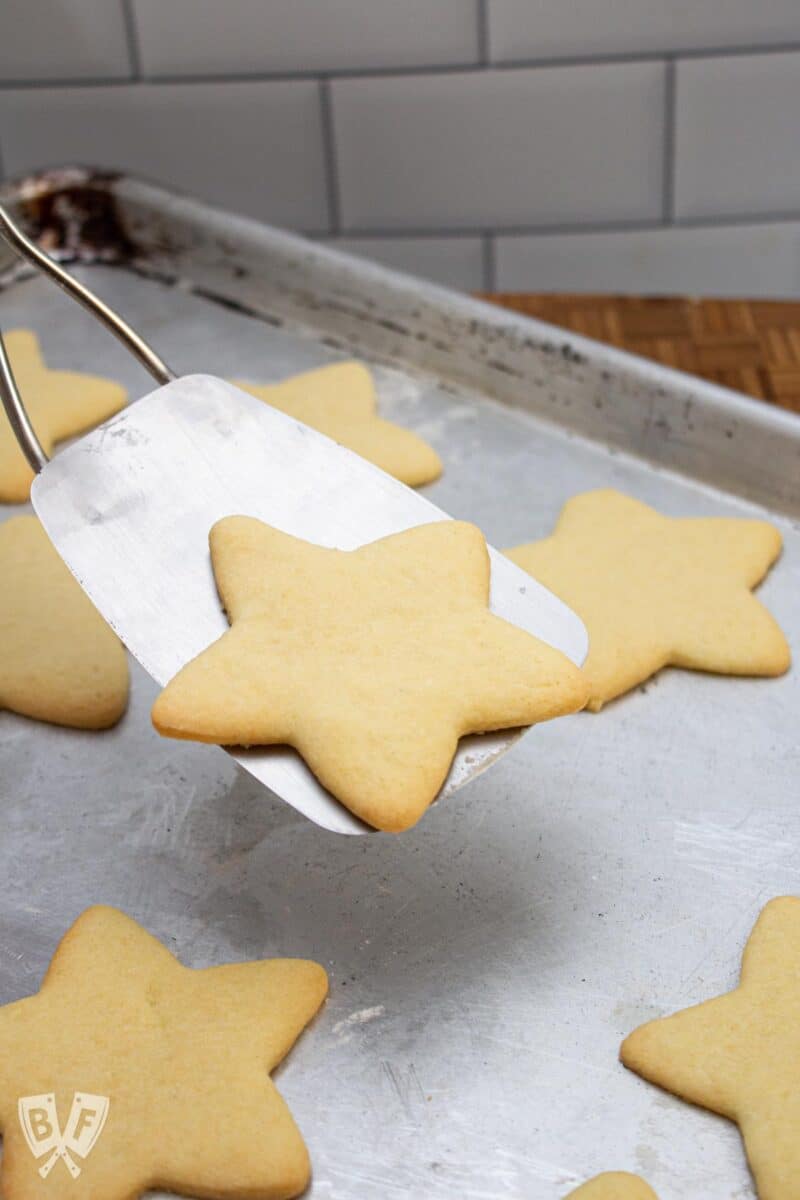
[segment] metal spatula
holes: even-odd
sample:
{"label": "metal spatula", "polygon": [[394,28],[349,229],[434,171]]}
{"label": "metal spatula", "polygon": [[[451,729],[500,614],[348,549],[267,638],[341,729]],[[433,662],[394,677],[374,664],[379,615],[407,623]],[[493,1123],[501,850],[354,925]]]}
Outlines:
{"label": "metal spatula", "polygon": [[[0,208],[0,232],[15,249],[92,312],[125,344],[161,386],[48,461],[28,418],[0,337],[0,395],[20,445],[36,474],[31,501],[52,542],[92,601],[145,669],[162,685],[228,628],[214,585],[207,544],[210,527],[223,516],[246,513],[305,540],[346,550],[416,525],[449,518],[432,503],[343,447],[218,378],[200,374],[178,378],[120,317],[28,240]],[[575,613],[496,551],[492,551],[491,606],[494,612],[556,647],[580,665],[587,651],[587,633]],[[343,808],[317,781],[293,749],[278,747],[234,753],[236,760],[267,787],[320,826],[341,833],[367,833],[369,828]],[[463,739],[441,794],[446,796],[492,764],[519,737],[519,730]]]}

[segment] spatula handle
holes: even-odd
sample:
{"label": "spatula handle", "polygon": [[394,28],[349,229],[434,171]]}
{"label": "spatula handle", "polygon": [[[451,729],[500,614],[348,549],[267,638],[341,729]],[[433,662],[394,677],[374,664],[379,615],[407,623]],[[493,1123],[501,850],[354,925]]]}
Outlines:
{"label": "spatula handle", "polygon": [[[21,231],[5,210],[0,205],[0,236],[23,258],[53,280],[74,299],[100,320],[126,347],[160,384],[165,384],[176,378],[175,374],[152,348],[115,312],[90,290],[55,262]],[[16,384],[10,362],[0,333],[0,396],[13,431],[26,458],[35,472],[39,472],[48,460],[32,426]]]}
{"label": "spatula handle", "polygon": [[1,331],[0,332],[0,395],[9,423],[23,453],[34,472],[38,474],[48,462],[48,458],[34,430],[18,390]]}

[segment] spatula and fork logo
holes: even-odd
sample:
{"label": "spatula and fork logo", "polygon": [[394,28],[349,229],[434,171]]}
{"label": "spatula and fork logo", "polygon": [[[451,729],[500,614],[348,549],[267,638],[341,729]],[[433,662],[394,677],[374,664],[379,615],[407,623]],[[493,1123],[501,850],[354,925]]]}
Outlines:
{"label": "spatula and fork logo", "polygon": [[46,1179],[59,1159],[63,1161],[71,1176],[76,1180],[82,1172],[74,1156],[85,1160],[95,1146],[103,1130],[111,1103],[107,1097],[82,1092],[74,1094],[65,1129],[62,1134],[57,1113],[54,1093],[21,1097],[18,1102],[18,1115],[25,1139],[31,1152],[37,1160],[48,1156],[38,1170],[42,1179]]}

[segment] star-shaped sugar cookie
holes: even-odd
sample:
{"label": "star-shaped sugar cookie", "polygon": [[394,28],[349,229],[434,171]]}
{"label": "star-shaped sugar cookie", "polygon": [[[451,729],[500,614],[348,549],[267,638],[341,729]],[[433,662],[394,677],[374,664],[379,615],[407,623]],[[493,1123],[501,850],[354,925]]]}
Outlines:
{"label": "star-shaped sugar cookie", "polygon": [[760,1200],[800,1200],[800,897],[783,897],[772,900],[762,911],[745,947],[739,985],[733,991],[665,1018],[648,1022],[630,1035],[621,1047],[621,1062],[642,1076],[688,1101],[706,1107],[738,1123]]}
{"label": "star-shaped sugar cookie", "polygon": [[152,708],[155,727],[164,735],[230,745],[290,744],[298,751],[323,785],[353,812],[379,829],[398,831],[414,824],[439,792],[462,735],[532,724],[580,708],[587,696],[582,674],[563,654],[489,612],[490,562],[483,534],[472,524],[445,521],[414,528],[349,551],[327,549],[292,537],[254,519],[238,515],[216,523],[209,536],[215,580],[232,628],[178,673]]}
{"label": "star-shaped sugar cookie", "polygon": [[[309,1178],[307,1150],[288,1109],[269,1077],[322,1004],[328,987],[324,969],[311,961],[280,959],[198,969],[185,969],[162,944],[121,912],[104,906],[86,910],[61,941],[37,995],[0,1008],[0,1124],[4,1138],[0,1185],[5,1200],[132,1200],[151,1188],[188,1195],[251,1200],[280,1200],[301,1194]],[[59,1133],[64,1137],[66,1154],[57,1155]]]}
{"label": "star-shaped sugar cookie", "polygon": [[[55,443],[90,429],[120,410],[126,404],[127,391],[115,382],[96,376],[49,368],[44,364],[37,336],[29,330],[15,330],[3,336],[19,390],[36,433],[46,453],[51,455]],[[4,412],[0,409],[0,503],[23,503],[28,500],[33,473],[18,445]]]}
{"label": "star-shaped sugar cookie", "polygon": [[777,529],[765,521],[733,518],[667,518],[642,503],[610,488],[581,494],[566,502],[552,536],[505,551],[506,555],[571,606],[583,620],[589,633],[589,653],[583,668],[590,687],[589,709],[595,712],[666,665],[730,674],[775,676],[787,671],[790,659],[787,643],[777,623],[751,592],[781,553],[781,536]]}
{"label": "star-shaped sugar cookie", "polygon": [[565,1200],[657,1200],[656,1195],[646,1182],[639,1177],[626,1172],[606,1172],[588,1181],[569,1194]]}
{"label": "star-shaped sugar cookie", "polygon": [[438,478],[442,470],[441,460],[433,448],[415,433],[381,418],[378,414],[374,384],[370,372],[361,363],[353,361],[333,364],[292,377],[278,384],[260,386],[236,380],[237,386],[352,450],[409,486],[420,486]]}
{"label": "star-shaped sugar cookie", "polygon": [[83,729],[102,729],[114,724],[126,710],[129,682],[127,659],[122,644],[94,607],[55,550],[36,517],[18,515],[0,525],[0,706],[28,717]]}

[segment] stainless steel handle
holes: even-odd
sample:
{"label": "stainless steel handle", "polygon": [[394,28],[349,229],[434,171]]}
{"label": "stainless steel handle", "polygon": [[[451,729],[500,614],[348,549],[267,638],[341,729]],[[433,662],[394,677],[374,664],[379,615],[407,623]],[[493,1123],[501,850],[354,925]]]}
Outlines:
{"label": "stainless steel handle", "polygon": [[10,425],[24,455],[34,472],[38,474],[48,462],[48,458],[34,430],[18,390],[2,335],[0,329],[0,396]]}
{"label": "stainless steel handle", "polygon": [[[106,326],[138,360],[159,384],[165,384],[176,378],[175,374],[153,349],[113,310],[48,256],[20,230],[5,210],[0,205],[0,236],[22,257],[51,279]],[[49,460],[36,435],[16,384],[0,330],[0,398],[13,431],[26,458],[37,474]]]}

